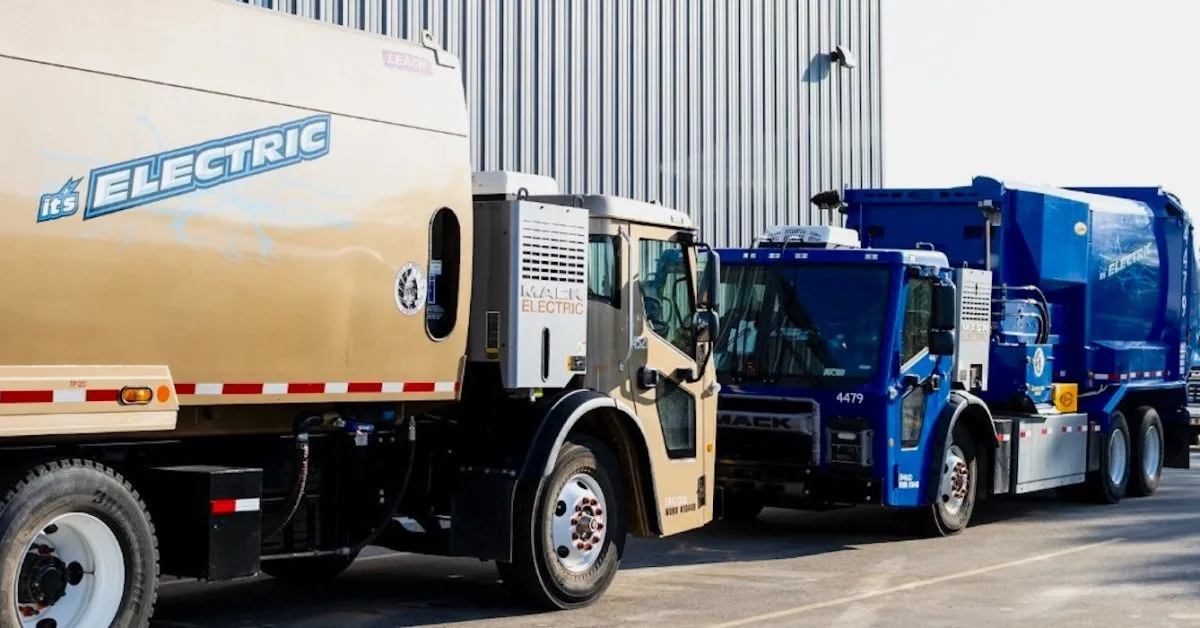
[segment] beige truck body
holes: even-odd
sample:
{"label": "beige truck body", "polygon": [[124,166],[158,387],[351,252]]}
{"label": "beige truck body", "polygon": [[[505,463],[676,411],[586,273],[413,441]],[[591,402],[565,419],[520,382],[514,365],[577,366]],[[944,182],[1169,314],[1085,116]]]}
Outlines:
{"label": "beige truck body", "polygon": [[[454,210],[465,242],[472,238],[467,122],[459,69],[453,56],[411,42],[350,36],[343,29],[214,0],[159,2],[133,0],[26,2],[0,2],[0,85],[6,155],[12,155],[0,170],[0,255],[8,269],[0,284],[8,298],[0,309],[0,365],[0,414],[75,414],[54,421],[56,431],[103,429],[81,412],[120,410],[111,396],[86,393],[152,381],[170,391],[143,408],[153,419],[112,419],[112,429],[172,428],[169,411],[179,406],[364,400],[444,400],[456,397],[467,335],[465,317],[445,339],[426,334],[425,308],[405,313],[396,291],[404,268],[428,269],[430,220],[440,207]],[[463,256],[457,301],[468,303],[472,258]],[[6,424],[0,434],[42,433],[37,421]],[[56,24],[66,36],[49,37],[29,24]]]}

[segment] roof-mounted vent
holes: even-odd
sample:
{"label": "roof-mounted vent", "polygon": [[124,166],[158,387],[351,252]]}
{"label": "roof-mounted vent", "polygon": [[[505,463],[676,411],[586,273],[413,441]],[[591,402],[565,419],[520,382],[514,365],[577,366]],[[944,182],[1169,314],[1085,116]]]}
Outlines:
{"label": "roof-mounted vent", "polygon": [[811,226],[781,226],[770,229],[754,243],[754,248],[817,248],[830,249],[861,248],[861,242],[857,232],[853,229],[824,225],[815,225]]}

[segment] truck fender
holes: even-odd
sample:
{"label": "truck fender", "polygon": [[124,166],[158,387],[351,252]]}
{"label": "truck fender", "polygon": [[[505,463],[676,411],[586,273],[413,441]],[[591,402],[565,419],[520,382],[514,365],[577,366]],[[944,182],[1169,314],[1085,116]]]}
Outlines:
{"label": "truck fender", "polygon": [[[990,410],[985,402],[967,391],[955,390],[950,393],[945,406],[939,414],[937,422],[931,434],[929,452],[931,463],[929,467],[929,476],[925,485],[926,502],[931,503],[935,499],[940,481],[940,465],[933,461],[940,460],[949,437],[960,420],[965,421],[977,443],[991,450],[997,449],[999,439]],[[981,478],[989,477],[985,468],[980,464]]]}
{"label": "truck fender", "polygon": [[[518,476],[518,484],[538,483],[551,474],[560,450],[571,432],[586,418],[598,411],[604,411],[616,419],[616,425],[609,426],[623,434],[629,445],[624,452],[615,446],[613,452],[629,468],[623,469],[630,497],[641,501],[644,531],[652,534],[661,529],[649,453],[647,447],[648,439],[643,427],[631,408],[610,396],[588,389],[580,389],[569,392],[558,399],[542,417]],[[637,512],[630,512],[631,529],[638,530]]]}

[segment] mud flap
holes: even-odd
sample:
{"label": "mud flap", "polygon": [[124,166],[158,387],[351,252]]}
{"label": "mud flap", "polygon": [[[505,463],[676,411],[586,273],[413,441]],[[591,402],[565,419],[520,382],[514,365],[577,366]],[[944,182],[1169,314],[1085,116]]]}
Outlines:
{"label": "mud flap", "polygon": [[1163,421],[1165,453],[1163,466],[1168,468],[1185,469],[1190,469],[1190,449],[1191,433],[1187,421],[1181,422],[1173,421],[1168,423]]}
{"label": "mud flap", "polygon": [[450,554],[455,555],[507,562],[512,560],[512,525],[514,498],[517,480],[514,473],[503,469],[466,469],[459,472],[456,489],[451,501]]}

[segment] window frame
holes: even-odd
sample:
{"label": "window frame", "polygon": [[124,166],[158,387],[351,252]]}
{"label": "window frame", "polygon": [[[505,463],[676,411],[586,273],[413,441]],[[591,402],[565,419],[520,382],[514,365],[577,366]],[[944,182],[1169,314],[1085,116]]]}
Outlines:
{"label": "window frame", "polygon": [[[699,351],[695,340],[686,348],[682,348],[671,340],[658,333],[650,323],[645,311],[646,286],[647,280],[646,249],[648,245],[659,245],[663,247],[658,253],[651,271],[656,273],[662,258],[671,247],[677,247],[681,254],[684,269],[679,275],[686,279],[687,287],[686,293],[687,297],[688,315],[680,329],[694,331],[695,318],[698,311],[696,300],[696,278],[695,267],[689,254],[690,248],[678,240],[678,232],[667,238],[641,236],[637,238],[638,244],[639,277],[638,288],[643,300],[643,316],[646,329],[652,334],[693,362],[699,363]],[[660,305],[663,299],[659,294],[658,298]]]}
{"label": "window frame", "polygon": [[[910,277],[906,286],[904,304],[901,314],[901,324],[900,345],[898,353],[902,370],[908,367],[928,353],[929,349],[929,335],[932,330],[932,303],[934,287],[934,280],[929,277]],[[928,290],[929,299],[928,300],[929,306],[923,328],[919,330],[910,329],[909,322],[917,286],[925,286]],[[920,346],[906,358],[906,345],[910,338],[919,338]]]}
{"label": "window frame", "polygon": [[[588,240],[588,256],[587,297],[589,301],[604,304],[620,310],[622,306],[622,283],[621,271],[623,259],[623,252],[620,236],[615,234],[601,233],[590,233]],[[605,295],[592,292],[593,273],[595,269],[591,259],[593,245],[602,244],[606,242],[609,244],[612,252],[612,264],[609,270],[613,279],[610,294]]]}

